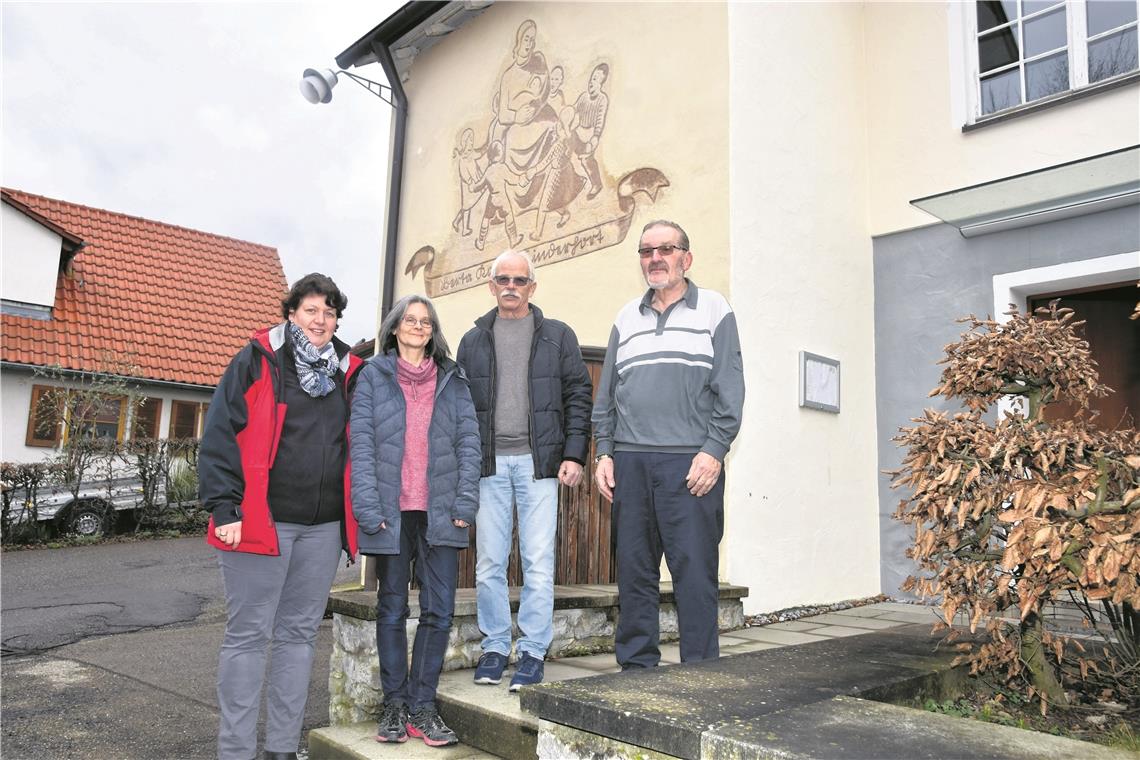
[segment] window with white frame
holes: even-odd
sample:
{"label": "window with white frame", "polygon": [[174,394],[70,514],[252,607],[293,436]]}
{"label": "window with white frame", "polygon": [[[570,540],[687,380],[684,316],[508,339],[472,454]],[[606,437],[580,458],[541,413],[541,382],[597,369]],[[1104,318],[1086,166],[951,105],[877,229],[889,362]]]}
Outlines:
{"label": "window with white frame", "polygon": [[972,55],[974,76],[975,119],[1134,72],[1138,70],[1138,0],[995,0],[975,3]]}

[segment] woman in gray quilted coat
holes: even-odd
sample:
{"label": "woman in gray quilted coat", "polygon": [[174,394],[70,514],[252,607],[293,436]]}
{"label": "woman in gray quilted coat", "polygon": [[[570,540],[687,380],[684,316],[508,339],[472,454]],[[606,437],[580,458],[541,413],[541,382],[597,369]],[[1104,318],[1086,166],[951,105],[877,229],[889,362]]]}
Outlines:
{"label": "woman in gray quilted coat", "polygon": [[[359,552],[376,556],[378,581],[377,640],[384,704],[376,738],[380,742],[405,742],[409,735],[435,747],[455,744],[459,739],[440,717],[434,700],[451,627],[458,573],[458,551],[468,545],[469,529],[477,510],[481,448],[475,412],[466,378],[450,356],[434,307],[428,298],[412,294],[397,302],[380,327],[379,353],[359,372],[352,404],[350,441],[352,504],[359,527]],[[410,573],[414,565],[418,584],[420,615],[409,669],[406,630]]]}

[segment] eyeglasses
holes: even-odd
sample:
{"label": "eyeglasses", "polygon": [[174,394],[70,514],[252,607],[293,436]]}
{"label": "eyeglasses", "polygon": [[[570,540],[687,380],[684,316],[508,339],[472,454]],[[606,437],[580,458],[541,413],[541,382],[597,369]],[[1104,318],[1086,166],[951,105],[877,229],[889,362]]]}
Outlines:
{"label": "eyeglasses", "polygon": [[422,328],[429,330],[433,329],[433,324],[431,318],[425,318],[418,320],[411,316],[407,316],[402,319],[403,325],[409,329],[414,329],[417,325]]}
{"label": "eyeglasses", "polygon": [[517,287],[524,287],[531,283],[532,280],[528,277],[522,276],[513,276],[499,275],[492,278],[495,283],[496,284],[502,287],[512,284]]}
{"label": "eyeglasses", "polygon": [[682,252],[687,250],[677,245],[668,244],[656,246],[642,247],[638,249],[639,256],[643,258],[651,258],[655,252],[659,253],[662,257],[670,255],[678,250]]}

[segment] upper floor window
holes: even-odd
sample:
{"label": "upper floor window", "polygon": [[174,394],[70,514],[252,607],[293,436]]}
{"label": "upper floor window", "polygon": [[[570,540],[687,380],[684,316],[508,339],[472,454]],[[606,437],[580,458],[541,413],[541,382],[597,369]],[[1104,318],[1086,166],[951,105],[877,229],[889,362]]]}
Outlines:
{"label": "upper floor window", "polygon": [[976,2],[973,54],[975,62],[975,117],[984,116],[1097,83],[1138,69],[1137,0],[998,0]]}

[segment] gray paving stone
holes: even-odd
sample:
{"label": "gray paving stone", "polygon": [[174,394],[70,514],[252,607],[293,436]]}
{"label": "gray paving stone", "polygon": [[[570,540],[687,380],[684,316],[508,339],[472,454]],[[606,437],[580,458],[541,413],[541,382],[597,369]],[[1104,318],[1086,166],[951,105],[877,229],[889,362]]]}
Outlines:
{"label": "gray paving stone", "polygon": [[876,605],[867,605],[863,606],[833,611],[834,613],[861,617],[868,617],[872,618],[880,616],[889,611]]}
{"label": "gray paving stone", "polygon": [[774,629],[768,626],[745,629],[735,632],[739,638],[784,645],[802,644],[824,640],[824,637],[811,633]]}
{"label": "gray paving stone", "polygon": [[892,621],[900,623],[911,624],[928,624],[932,625],[939,620],[939,619],[934,611],[925,611],[921,612],[890,612],[886,613],[874,619]]}
{"label": "gray paving stone", "polygon": [[613,653],[608,652],[595,655],[561,658],[554,660],[547,660],[547,664],[556,663],[563,663],[574,667],[593,671],[597,673],[613,672],[619,670]]}
{"label": "gray paving stone", "polygon": [[809,631],[819,627],[823,624],[811,622],[809,618],[793,621],[786,621],[769,624],[762,627],[770,629],[794,631]]}
{"label": "gray paving stone", "polygon": [[768,649],[778,648],[782,645],[758,641],[749,641],[745,640],[727,647],[721,646],[721,657]]}
{"label": "gray paving stone", "polygon": [[592,668],[582,667],[578,664],[572,662],[573,658],[547,661],[544,665],[544,680],[563,680],[597,675],[602,672],[618,672],[619,668],[611,655],[610,660],[610,667],[603,670]]}
{"label": "gray paving stone", "polygon": [[894,621],[848,615],[836,612],[805,618],[805,622],[826,623],[824,624],[866,628],[874,630],[879,630],[898,627],[899,623]]}
{"label": "gray paving stone", "polygon": [[828,625],[815,629],[814,633],[826,637],[841,637],[865,634],[869,633],[873,629],[851,627],[835,625]]}

